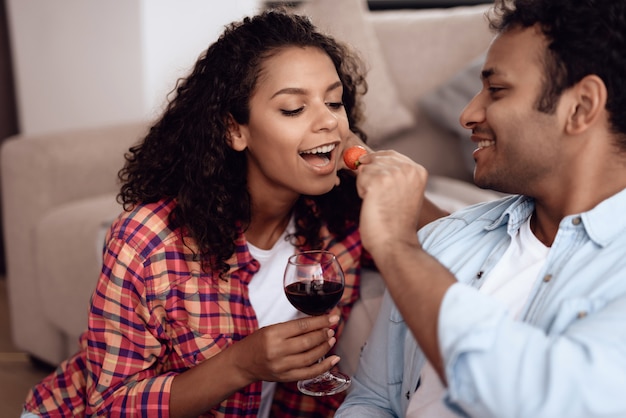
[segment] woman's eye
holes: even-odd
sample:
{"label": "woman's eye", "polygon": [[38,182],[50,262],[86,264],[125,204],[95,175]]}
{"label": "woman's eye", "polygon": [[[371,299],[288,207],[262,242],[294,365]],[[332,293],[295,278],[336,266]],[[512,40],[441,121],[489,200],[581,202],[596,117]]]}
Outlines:
{"label": "woman's eye", "polygon": [[488,89],[489,93],[493,95],[505,89],[501,87],[489,86]]}
{"label": "woman's eye", "polygon": [[330,102],[326,104],[333,109],[339,109],[343,107],[345,105],[341,102]]}
{"label": "woman's eye", "polygon": [[286,116],[295,116],[302,112],[302,111],[304,108],[305,107],[301,107],[296,109],[291,110],[285,109],[281,109],[281,113]]}

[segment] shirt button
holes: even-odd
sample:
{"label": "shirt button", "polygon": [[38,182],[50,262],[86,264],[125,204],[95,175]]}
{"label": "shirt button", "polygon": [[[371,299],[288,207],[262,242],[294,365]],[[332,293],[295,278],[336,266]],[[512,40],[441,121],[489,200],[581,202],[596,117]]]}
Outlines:
{"label": "shirt button", "polygon": [[578,311],[577,317],[578,319],[582,319],[586,317],[587,315],[587,311],[580,311],[579,313]]}
{"label": "shirt button", "polygon": [[577,225],[581,224],[582,221],[580,216],[573,218],[572,220],[572,224],[576,226]]}
{"label": "shirt button", "polygon": [[552,275],[550,274],[548,274],[544,276],[543,281],[547,283],[548,282],[552,279]]}

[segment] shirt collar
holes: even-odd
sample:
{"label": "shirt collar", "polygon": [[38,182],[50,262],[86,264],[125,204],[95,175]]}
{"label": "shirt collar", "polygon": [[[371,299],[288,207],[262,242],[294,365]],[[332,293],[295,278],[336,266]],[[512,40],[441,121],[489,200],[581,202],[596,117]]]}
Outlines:
{"label": "shirt collar", "polygon": [[[618,193],[606,199],[590,210],[582,213],[569,215],[564,218],[561,223],[566,222],[570,224],[577,218],[581,219],[584,227],[590,239],[600,246],[606,246],[620,235],[626,228],[626,216],[623,215],[626,211],[626,188]],[[511,202],[506,210],[493,222],[485,228],[491,230],[507,223],[507,230],[510,235],[517,233],[522,224],[531,216],[534,210],[534,199],[526,196],[516,196]]]}
{"label": "shirt collar", "polygon": [[237,236],[234,242],[235,244],[235,250],[231,257],[225,262],[229,265],[229,269],[225,277],[230,277],[237,271],[242,270],[248,273],[241,278],[248,282],[259,269],[260,265],[257,260],[253,258],[248,248],[247,241],[241,226],[238,222],[238,231]]}
{"label": "shirt collar", "polygon": [[[590,210],[579,215],[590,238],[600,246],[606,246],[623,233],[626,228],[626,188],[618,193],[606,199]],[[574,215],[567,218],[575,218],[578,216]]]}
{"label": "shirt collar", "polygon": [[511,235],[516,234],[523,223],[531,216],[534,209],[534,199],[526,196],[511,196],[508,200],[508,206],[499,217],[485,227],[486,230],[493,230],[507,223],[507,232]]}

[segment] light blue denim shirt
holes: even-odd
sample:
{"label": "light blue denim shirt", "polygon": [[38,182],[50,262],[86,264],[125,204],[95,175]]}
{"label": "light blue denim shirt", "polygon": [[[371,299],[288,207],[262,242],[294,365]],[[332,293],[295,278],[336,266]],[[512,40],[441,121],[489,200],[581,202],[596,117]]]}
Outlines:
{"label": "light blue denim shirt", "polygon": [[[425,249],[447,267],[460,282],[452,286],[445,295],[439,315],[438,333],[448,385],[446,403],[463,416],[507,418],[511,417],[558,418],[626,417],[626,190],[604,201],[592,210],[563,219],[544,266],[523,310],[521,321],[512,319],[500,303],[477,291],[483,278],[489,273],[510,243],[511,237],[533,212],[533,199],[516,196],[470,207],[427,226],[418,233]],[[386,293],[378,318],[364,349],[351,391],[335,417],[404,417],[410,398],[415,391],[425,359],[390,297]]]}

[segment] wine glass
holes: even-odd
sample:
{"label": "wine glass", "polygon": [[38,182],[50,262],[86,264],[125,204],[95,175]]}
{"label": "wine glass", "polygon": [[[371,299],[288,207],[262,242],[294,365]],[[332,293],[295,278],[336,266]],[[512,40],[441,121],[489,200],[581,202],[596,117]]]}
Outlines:
{"label": "wine glass", "polygon": [[[344,273],[334,254],[328,251],[318,250],[297,252],[289,258],[285,269],[283,283],[286,297],[295,308],[308,315],[322,315],[331,311],[340,300],[344,290]],[[346,390],[351,384],[350,377],[338,371],[328,371],[314,378],[299,381],[297,387],[304,394],[316,396],[332,395]]]}

